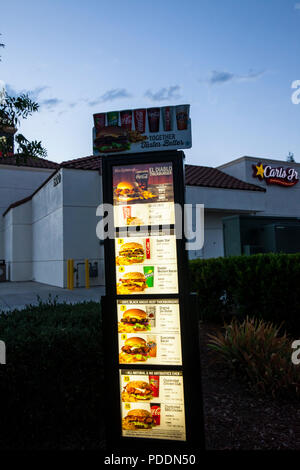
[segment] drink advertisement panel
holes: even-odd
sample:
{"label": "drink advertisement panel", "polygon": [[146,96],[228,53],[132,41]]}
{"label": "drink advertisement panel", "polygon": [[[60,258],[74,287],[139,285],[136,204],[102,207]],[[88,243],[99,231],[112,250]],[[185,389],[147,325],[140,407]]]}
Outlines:
{"label": "drink advertisement panel", "polygon": [[122,431],[122,437],[139,437],[157,439],[163,439],[185,441],[186,439],[184,398],[183,385],[183,377],[181,371],[174,371],[128,370],[120,369],[120,392]]}
{"label": "drink advertisement panel", "polygon": [[98,113],[94,114],[93,147],[94,151],[94,155],[104,155],[133,153],[191,148],[192,144],[190,112],[190,105],[186,104],[182,105],[158,107],[116,111]]}
{"label": "drink advertisement panel", "polygon": [[115,240],[116,283],[117,295],[145,294],[170,293],[178,293],[178,279],[177,264],[176,237],[173,230],[165,231],[164,230],[158,231],[151,230],[131,234],[127,232],[128,237],[123,237],[122,233],[119,233]]}
{"label": "drink advertisement panel", "polygon": [[150,299],[144,300],[140,299],[134,300],[117,300],[118,324],[119,364],[132,364],[141,363],[167,365],[182,365],[182,356],[180,326],[180,312],[178,299]]}
{"label": "drink advertisement panel", "polygon": [[175,220],[174,205],[173,167],[171,162],[161,162],[150,164],[139,164],[113,167],[113,189],[114,219],[116,227],[140,226],[147,225],[174,224]]}

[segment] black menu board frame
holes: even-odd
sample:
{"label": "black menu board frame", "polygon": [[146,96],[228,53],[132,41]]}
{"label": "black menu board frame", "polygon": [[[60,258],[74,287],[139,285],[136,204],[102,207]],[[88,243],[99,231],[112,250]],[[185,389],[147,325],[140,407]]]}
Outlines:
{"label": "black menu board frame", "polygon": [[[162,293],[163,294],[117,295],[116,287],[115,240],[108,238],[104,239],[105,260],[106,294],[102,299],[103,339],[104,354],[105,392],[105,406],[107,437],[107,445],[113,449],[130,449],[143,450],[153,448],[157,449],[174,448],[183,450],[189,448],[199,450],[204,450],[204,432],[199,343],[196,296],[189,294],[189,277],[187,253],[185,249],[184,226],[184,217],[178,219],[176,214],[175,227],[181,226],[182,239],[176,238],[178,285],[178,293],[174,294]],[[186,440],[155,439],[149,438],[122,436],[120,400],[120,378],[119,373],[120,369],[172,371],[182,371],[183,375]],[[155,299],[179,299],[182,358],[182,365],[138,364],[119,364],[118,323],[117,300],[136,299],[142,300]],[[180,151],[166,151],[159,152],[112,156],[102,157],[103,203],[114,205],[113,184],[113,169],[118,166],[124,167],[132,165],[172,163],[173,173],[174,203],[180,205],[183,211],[185,198],[184,175],[184,153]],[[164,225],[160,225],[157,229],[162,229]],[[139,227],[142,230],[150,227]]]}

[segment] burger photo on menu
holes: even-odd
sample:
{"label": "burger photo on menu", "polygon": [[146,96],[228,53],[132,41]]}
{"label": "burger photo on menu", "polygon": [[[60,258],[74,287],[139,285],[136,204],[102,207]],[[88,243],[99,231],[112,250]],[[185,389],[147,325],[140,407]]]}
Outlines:
{"label": "burger photo on menu", "polygon": [[129,411],[126,417],[122,421],[122,428],[125,430],[135,430],[148,429],[152,429],[155,424],[154,418],[152,417],[151,413],[144,409],[134,409]]}
{"label": "burger photo on menu", "polygon": [[126,203],[132,201],[141,200],[141,201],[150,199],[154,199],[158,197],[157,195],[148,190],[144,189],[136,183],[131,183],[127,181],[121,181],[117,186],[115,190],[115,196],[117,201]]}
{"label": "burger photo on menu", "polygon": [[122,275],[117,284],[117,295],[125,295],[140,292],[144,292],[147,287],[146,278],[144,274],[140,272],[129,272]]}
{"label": "burger photo on menu", "polygon": [[97,131],[96,137],[94,141],[94,145],[95,149],[102,153],[107,153],[124,151],[130,149],[129,136],[127,130],[121,127],[117,126],[107,126]]}
{"label": "burger photo on menu", "polygon": [[142,331],[150,331],[151,329],[149,319],[147,314],[144,310],[140,309],[127,309],[123,314],[123,316],[118,325],[118,333],[132,333]]}
{"label": "burger photo on menu", "polygon": [[129,265],[137,263],[141,263],[143,262],[145,258],[145,254],[143,246],[139,243],[136,243],[132,242],[130,243],[126,243],[122,245],[119,251],[119,256],[116,257],[116,264],[119,265]]}
{"label": "burger photo on menu", "polygon": [[117,186],[115,190],[115,195],[118,201],[125,202],[131,201],[137,199],[141,199],[141,193],[139,187],[127,181],[121,181]]}
{"label": "burger photo on menu", "polygon": [[150,359],[150,353],[151,349],[143,338],[137,337],[131,337],[126,339],[123,346],[121,348],[121,352],[119,355],[119,363],[127,363],[142,362],[146,362],[149,357]]}
{"label": "burger photo on menu", "polygon": [[151,386],[149,382],[141,381],[130,381],[124,388],[122,395],[122,402],[130,402],[149,401],[153,399],[153,394]]}

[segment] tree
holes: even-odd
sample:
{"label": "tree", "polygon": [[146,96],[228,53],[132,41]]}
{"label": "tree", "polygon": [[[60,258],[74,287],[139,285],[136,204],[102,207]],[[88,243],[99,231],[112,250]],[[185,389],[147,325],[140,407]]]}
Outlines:
{"label": "tree", "polygon": [[[3,158],[13,154],[14,152],[18,165],[23,159],[25,162],[28,157],[46,157],[47,155],[46,149],[42,147],[41,141],[30,141],[22,134],[16,134],[17,129],[20,125],[22,119],[26,119],[39,109],[39,104],[29,98],[28,94],[22,94],[15,97],[9,96],[5,90],[1,92],[0,101],[0,154]],[[14,140],[17,145],[15,152],[14,150]],[[0,47],[4,48],[4,44],[0,43]]]}
{"label": "tree", "polygon": [[286,161],[290,163],[295,163],[294,154],[295,153],[289,152],[288,157],[287,155]]}

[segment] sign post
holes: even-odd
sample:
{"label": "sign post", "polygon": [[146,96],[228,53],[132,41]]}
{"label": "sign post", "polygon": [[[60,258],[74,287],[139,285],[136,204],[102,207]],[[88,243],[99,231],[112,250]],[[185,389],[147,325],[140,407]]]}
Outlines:
{"label": "sign post", "polygon": [[204,450],[203,402],[202,397],[196,297],[189,294],[188,269],[184,232],[184,155],[182,151],[165,151],[104,156],[102,160],[103,190],[103,203],[112,207],[113,236],[104,239],[105,257],[106,296],[102,298],[106,403],[106,415],[108,446],[114,449],[133,449],[137,450],[170,448]]}

